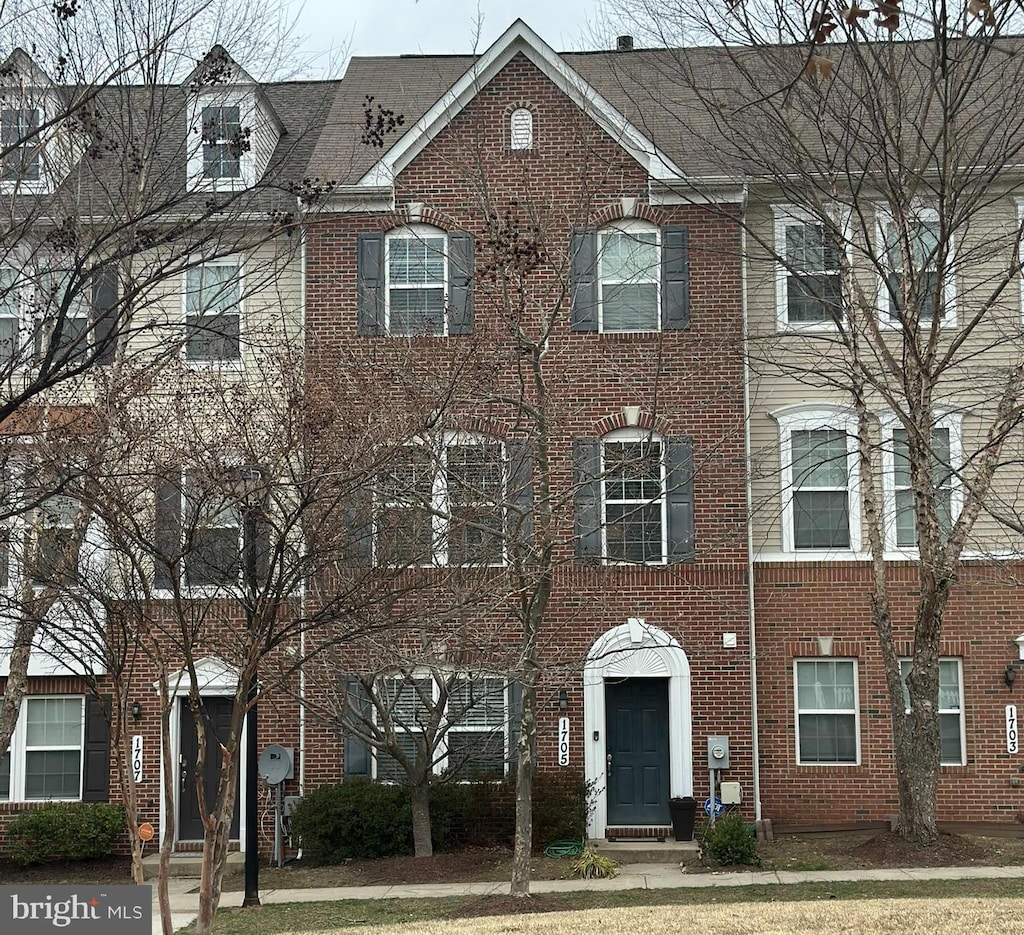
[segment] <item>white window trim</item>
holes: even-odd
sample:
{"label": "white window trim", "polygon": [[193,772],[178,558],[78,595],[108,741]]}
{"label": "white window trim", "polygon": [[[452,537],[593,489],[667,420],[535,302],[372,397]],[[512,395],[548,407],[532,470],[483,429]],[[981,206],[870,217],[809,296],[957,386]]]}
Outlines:
{"label": "white window trim", "polygon": [[[830,319],[820,322],[790,322],[788,315],[788,277],[792,271],[787,264],[786,228],[795,225],[809,225],[825,226],[824,220],[810,211],[794,205],[774,205],[772,209],[774,216],[774,258],[776,297],[776,330],[780,333],[834,333],[838,331],[838,324]],[[847,246],[846,251],[849,262],[849,211],[843,209],[839,217]],[[842,270],[835,270],[840,277],[840,289],[842,292]]]}
{"label": "white window trim", "polygon": [[[662,295],[662,233],[658,226],[649,222],[633,220],[612,222],[597,230],[597,265],[596,274],[598,294],[598,329],[599,333],[618,334],[650,334],[662,331],[662,317],[661,313]],[[605,279],[602,272],[604,249],[604,237],[609,233],[621,233],[628,234],[655,233],[656,267],[652,280],[634,280],[640,282],[653,282],[656,288],[655,317],[658,324],[653,328],[647,328],[606,330],[604,324],[604,291]],[[620,284],[620,280],[609,280],[610,285]]]}
{"label": "white window trim", "polygon": [[[39,178],[35,180],[22,179],[0,180],[0,194],[22,194],[29,195],[50,193],[54,186],[54,182],[59,183],[63,179],[51,179],[51,171],[49,151],[53,141],[50,138],[53,133],[52,129],[41,129],[38,136],[40,150],[39,155],[40,165]],[[45,128],[48,119],[47,112],[42,101],[20,101],[9,99],[0,101],[0,107],[18,110],[38,110],[38,127]]]}
{"label": "white window trim", "polygon": [[[246,285],[245,264],[240,255],[231,255],[204,261],[195,258],[181,274],[181,308],[180,319],[183,338],[180,351],[180,359],[186,368],[196,370],[243,371],[244,365],[246,338],[245,305],[245,289]],[[238,319],[238,337],[239,353],[237,358],[209,359],[196,359],[188,357],[188,317],[189,275],[205,267],[232,266],[237,270],[238,301],[236,306]]]}
{"label": "white window trim", "polygon": [[[385,236],[384,251],[384,330],[386,335],[398,337],[446,337],[449,333],[449,315],[450,271],[449,238],[448,232],[428,224],[414,223],[387,232]],[[393,332],[391,326],[391,303],[390,246],[394,240],[421,240],[427,238],[443,238],[443,274],[441,284],[443,295],[442,330],[437,334],[410,334]],[[436,285],[421,284],[413,286],[395,286],[396,289],[405,289],[412,291],[417,289],[436,288]]]}
{"label": "white window trim", "polygon": [[1020,307],[1020,321],[1024,325],[1024,197],[1016,197],[1018,231],[1022,234],[1022,239],[1019,245],[1020,252],[1018,258],[1019,265],[1018,272],[1018,296]]}
{"label": "white window trim", "polygon": [[[188,132],[187,173],[191,187],[199,191],[238,192],[255,186],[255,137],[257,112],[255,90],[250,88],[220,88],[214,91],[205,91],[191,97],[188,106]],[[240,176],[233,178],[208,179],[204,177],[204,148],[202,114],[204,107],[227,107],[238,106],[240,127],[249,128],[252,133],[249,149],[239,154],[240,164]]]}
{"label": "white window trim", "polygon": [[[503,777],[509,774],[511,755],[510,744],[511,684],[507,676],[476,671],[460,671],[453,673],[445,673],[445,679],[453,674],[458,678],[498,679],[502,681],[503,718],[501,728],[469,727],[457,724],[450,725],[446,724],[447,708],[441,722],[444,732],[434,752],[434,761],[431,767],[432,774],[442,774],[448,767],[448,737],[450,732],[462,733],[493,733],[500,730],[503,738]],[[413,680],[430,678],[431,682],[433,704],[437,703],[440,693],[440,685],[430,672],[417,670],[409,677]],[[372,779],[377,779],[378,759],[381,753],[376,746],[370,745]],[[401,676],[386,676],[379,681],[395,680]],[[373,711],[374,724],[379,719],[375,705]],[[411,735],[415,732],[402,730],[401,733]],[[473,780],[457,780],[461,782],[467,782]],[[385,779],[381,782],[393,782]],[[496,777],[493,781],[499,781]]]}
{"label": "white window trim", "polygon": [[[854,657],[812,657],[794,657],[792,671],[793,679],[794,709],[795,751],[797,765],[805,767],[831,768],[840,767],[847,768],[861,766],[861,745],[858,659]],[[821,661],[852,663],[853,669],[853,689],[854,693],[853,708],[855,740],[856,749],[854,762],[842,761],[825,762],[815,761],[802,761],[800,754],[800,713],[813,714],[837,714],[850,715],[850,711],[846,709],[815,709],[803,712],[800,707],[799,696],[798,663],[820,662]]]}
{"label": "white window trim", "polygon": [[[883,525],[885,557],[897,560],[919,558],[919,548],[898,547],[896,523],[895,457],[893,432],[904,427],[892,411],[885,411],[878,415],[881,429],[881,449],[883,496]],[[955,523],[963,507],[963,488],[960,478],[959,471],[963,463],[962,413],[946,412],[936,412],[934,423],[934,429],[946,429],[949,434],[950,462],[953,472],[951,480],[950,509],[952,522]]]}
{"label": "white window trim", "polygon": [[1,268],[14,274],[14,283],[12,287],[15,291],[14,300],[17,308],[13,315],[3,315],[2,317],[15,320],[15,338],[16,346],[13,350],[13,365],[9,368],[12,376],[25,373],[30,367],[31,351],[29,339],[31,330],[30,325],[35,293],[35,286],[31,278],[24,275],[23,271],[16,266],[5,264]]}
{"label": "white window trim", "polygon": [[[783,552],[808,561],[831,560],[849,560],[856,557],[861,549],[860,492],[859,459],[857,449],[857,418],[855,413],[844,407],[825,404],[808,405],[798,404],[769,413],[778,423],[780,435],[779,439],[781,496],[781,539]],[[813,431],[827,429],[846,431],[847,437],[847,471],[848,481],[847,496],[850,542],[848,549],[795,549],[793,514],[792,433],[796,431]]]}
{"label": "white window trim", "polygon": [[[0,804],[23,803],[44,803],[50,801],[81,801],[84,784],[85,750],[85,695],[28,695],[23,698],[15,728],[10,741],[10,797],[5,800],[0,800]],[[30,751],[27,745],[27,702],[46,699],[69,700],[78,699],[81,703],[80,741],[77,748],[80,753],[79,788],[79,796],[72,798],[26,798],[25,791],[26,754]],[[62,747],[54,746],[40,747],[41,750],[72,750],[76,747],[66,745]]]}
{"label": "white window trim", "polygon": [[[667,439],[659,434],[644,429],[634,428],[624,428],[611,431],[600,438],[600,501],[601,547],[605,565],[641,567],[635,562],[615,560],[609,557],[607,538],[607,532],[609,525],[607,518],[607,506],[609,502],[606,492],[607,473],[605,466],[605,445],[609,443],[626,443],[647,442],[658,443],[660,448],[661,493],[659,499],[661,518],[661,560],[642,563],[644,567],[668,564],[668,516]],[[615,503],[650,504],[654,502],[649,500],[614,500]]]}
{"label": "white window trim", "polygon": [[[534,115],[531,109],[527,107],[516,107],[509,115],[509,150],[515,152],[529,152],[534,150],[535,146],[534,123]],[[523,121],[524,140],[517,139],[516,121],[518,116],[523,114],[527,115],[527,119]]]}
{"label": "white window trim", "polygon": [[[510,476],[510,465],[507,445],[501,439],[483,434],[460,431],[446,431],[438,438],[415,438],[405,447],[416,446],[424,447],[430,454],[430,462],[433,472],[431,488],[430,516],[431,532],[431,561],[413,567],[504,567],[507,563],[508,551],[508,509],[507,504]],[[502,490],[497,506],[501,509],[503,533],[500,559],[492,562],[450,566],[449,559],[447,530],[450,519],[448,512],[447,456],[449,448],[475,445],[497,445],[501,451],[499,456],[502,469]],[[377,545],[379,533],[377,518],[380,510],[387,507],[381,501],[375,485],[372,525],[372,541],[373,565],[377,567],[392,567],[378,555]]]}
{"label": "white window trim", "polygon": [[[888,253],[885,247],[886,242],[885,231],[886,224],[893,222],[893,215],[886,205],[875,204],[875,234],[880,272],[877,278],[879,325],[882,329],[897,330],[901,328],[900,322],[892,317],[889,292],[885,280],[885,274],[890,270]],[[939,319],[939,328],[951,328],[957,325],[956,301],[957,297],[956,281],[957,275],[955,238],[950,233],[947,261],[947,276],[943,284],[944,315]],[[918,219],[928,222],[940,220],[937,209],[927,205],[918,205],[913,208]],[[920,323],[922,331],[926,331],[931,323],[924,321]]]}
{"label": "white window trim", "polygon": [[[961,657],[947,656],[939,657],[939,662],[955,662],[957,667],[958,687],[960,704],[958,709],[944,709],[940,706],[938,710],[939,717],[957,714],[959,719],[960,733],[960,758],[957,762],[941,760],[941,749],[940,753],[940,766],[959,767],[966,766],[966,735],[963,670],[963,661]],[[902,671],[903,664],[912,664],[912,659],[904,657],[899,659],[901,670],[901,682],[904,682],[904,691],[906,691],[905,684],[905,677]],[[909,706],[904,709],[906,714],[910,714]]]}

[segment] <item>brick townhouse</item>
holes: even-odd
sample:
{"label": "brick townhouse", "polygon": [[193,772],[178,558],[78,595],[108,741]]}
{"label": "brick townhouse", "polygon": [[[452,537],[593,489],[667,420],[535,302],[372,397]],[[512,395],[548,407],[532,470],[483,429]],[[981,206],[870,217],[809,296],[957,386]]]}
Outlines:
{"label": "brick townhouse", "polygon": [[[895,811],[892,743],[879,658],[866,609],[871,577],[859,531],[853,450],[826,490],[842,507],[811,511],[793,464],[816,445],[850,446],[848,415],[839,401],[794,379],[786,355],[806,352],[808,302],[791,309],[784,265],[746,242],[739,221],[786,246],[786,228],[808,223],[774,196],[746,188],[741,165],[726,174],[687,122],[699,119],[691,101],[663,95],[675,124],[624,83],[620,62],[657,63],[660,53],[634,50],[558,54],[519,20],[480,56],[354,57],[340,82],[259,86],[242,73],[213,103],[223,121],[245,122],[230,107],[273,109],[245,172],[229,160],[182,161],[183,171],[237,178],[239,190],[282,172],[316,205],[274,300],[303,345],[310,388],[375,383],[336,431],[373,422],[385,425],[390,454],[353,502],[353,562],[368,570],[405,566],[393,611],[429,624],[458,610],[480,637],[450,665],[498,683],[499,703],[474,722],[471,742],[454,728],[435,768],[452,767],[458,739],[466,772],[501,776],[515,756],[518,632],[507,571],[514,548],[547,549],[552,587],[540,637],[539,767],[580,771],[594,790],[591,836],[664,829],[669,796],[709,795],[709,737],[728,737],[728,766],[717,777],[740,784],[743,814],[792,827],[882,822]],[[1024,656],[1014,576],[980,558],[1010,547],[986,527],[974,561],[963,570],[947,614],[940,696],[944,732],[939,819],[1013,823],[1022,809],[1018,760],[1006,749],[1007,664]],[[394,778],[393,762],[340,733],[330,714],[338,681],[378,661],[357,643],[332,666],[313,664],[292,695],[261,704],[260,742],[291,745],[298,756],[289,794],[353,775]],[[84,684],[71,674],[38,667],[30,671],[30,697],[71,703],[80,773],[56,794],[39,794],[28,781],[33,748],[21,726],[0,777],[1,815],[49,798],[106,799],[103,763],[103,719],[89,718]],[[159,719],[148,703],[153,681],[139,676],[145,818],[175,825],[181,843],[196,839],[184,812],[168,817],[159,806]],[[891,567],[897,628],[905,628],[915,595],[913,544],[896,522],[902,477],[892,456],[881,479],[893,513]],[[231,666],[212,655],[200,667],[206,696],[231,694]],[[285,170],[272,157],[300,118],[312,125]],[[173,715],[175,761],[188,770],[186,707]],[[1008,230],[1018,217],[1009,201],[990,210]],[[880,409],[879,426],[891,453],[901,440]],[[744,354],[744,338],[773,346],[773,354]],[[958,444],[952,420],[937,443]],[[236,323],[259,303],[246,298]],[[454,628],[438,638],[451,650]],[[542,504],[551,521],[537,527]]]}

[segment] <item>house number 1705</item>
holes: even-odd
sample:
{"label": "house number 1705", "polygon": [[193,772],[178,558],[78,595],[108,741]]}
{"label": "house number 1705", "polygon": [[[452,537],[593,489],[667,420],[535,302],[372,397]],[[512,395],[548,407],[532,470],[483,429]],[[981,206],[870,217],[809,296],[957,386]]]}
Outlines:
{"label": "house number 1705", "polygon": [[558,744],[558,758],[559,766],[569,766],[569,717],[559,717]]}
{"label": "house number 1705", "polygon": [[1015,705],[1006,705],[1006,728],[1007,750],[1009,754],[1016,754],[1019,750],[1019,727],[1017,717],[1017,710]]}

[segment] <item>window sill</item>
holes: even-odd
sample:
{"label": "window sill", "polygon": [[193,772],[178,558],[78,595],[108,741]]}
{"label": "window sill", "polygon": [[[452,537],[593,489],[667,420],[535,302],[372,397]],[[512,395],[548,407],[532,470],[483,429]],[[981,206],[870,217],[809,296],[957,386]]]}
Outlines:
{"label": "window sill", "polygon": [[241,358],[234,359],[214,360],[202,360],[183,358],[183,362],[188,369],[198,372],[212,372],[214,371],[232,373],[241,373],[246,369]]}
{"label": "window sill", "polygon": [[791,323],[784,319],[778,318],[776,326],[776,333],[782,335],[835,335],[839,333],[839,329],[835,322],[823,322]]}
{"label": "window sill", "polygon": [[625,331],[609,331],[599,330],[598,333],[601,338],[613,340],[638,340],[659,338],[666,332],[660,329],[633,330]]}

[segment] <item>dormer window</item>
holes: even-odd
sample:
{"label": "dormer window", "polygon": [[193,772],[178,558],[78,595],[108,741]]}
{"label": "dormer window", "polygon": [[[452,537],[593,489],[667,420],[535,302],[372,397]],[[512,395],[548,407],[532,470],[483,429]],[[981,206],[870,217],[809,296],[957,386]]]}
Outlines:
{"label": "dormer window", "polygon": [[514,151],[527,151],[534,149],[534,121],[532,112],[527,108],[518,108],[512,111],[510,118],[510,149]]}
{"label": "dormer window", "polygon": [[40,121],[40,110],[33,108],[3,108],[0,112],[0,151],[3,155],[0,159],[0,181],[39,181],[41,172],[41,162],[38,132]]}
{"label": "dormer window", "polygon": [[243,137],[240,119],[240,108],[236,106],[207,106],[202,108],[203,162],[203,178],[208,179],[235,179],[241,177],[241,154],[243,150]]}

